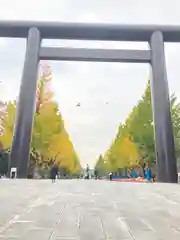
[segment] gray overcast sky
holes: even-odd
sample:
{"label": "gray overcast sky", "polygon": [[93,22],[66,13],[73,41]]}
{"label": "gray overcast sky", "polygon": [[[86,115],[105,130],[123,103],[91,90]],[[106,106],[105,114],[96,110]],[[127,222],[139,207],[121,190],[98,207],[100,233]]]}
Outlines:
{"label": "gray overcast sky", "polygon": [[[149,69],[148,65],[138,64],[122,64],[67,62],[52,63],[53,77],[53,83],[58,103],[65,122],[66,127],[83,164],[89,163],[93,167],[96,157],[107,149],[116,133],[117,128],[120,122],[124,121],[131,109],[137,102],[144,90],[149,76]],[[42,0],[34,1],[12,0],[0,0],[0,19],[15,20],[35,20],[77,22],[97,22],[135,24],[165,24],[180,25],[180,13],[179,15],[180,4],[180,0],[135,0],[62,0]],[[25,50],[25,40],[19,39],[0,39],[0,79],[3,83],[0,88],[0,98],[5,100],[15,98],[18,93]],[[171,93],[175,92],[180,100],[179,66],[180,48],[180,44],[165,44],[166,51],[169,85]],[[89,47],[116,48],[126,48],[145,49],[149,46],[143,43],[129,43],[78,41],[61,41],[49,40],[43,42],[43,45],[54,46]],[[81,108],[75,108],[76,102],[81,102]]]}

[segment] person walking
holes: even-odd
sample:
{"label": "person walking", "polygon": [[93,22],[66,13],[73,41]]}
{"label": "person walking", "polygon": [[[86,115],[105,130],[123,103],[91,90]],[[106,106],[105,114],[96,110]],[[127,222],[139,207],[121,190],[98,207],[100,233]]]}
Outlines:
{"label": "person walking", "polygon": [[86,170],[86,179],[89,179],[89,165],[87,163]]}
{"label": "person walking", "polygon": [[112,175],[113,175],[111,171],[109,174],[109,180],[112,181]]}
{"label": "person walking", "polygon": [[58,173],[58,168],[56,164],[53,164],[51,170],[51,175],[52,183],[55,183],[56,177]]}
{"label": "person walking", "polygon": [[96,169],[95,168],[94,175],[96,181],[98,177],[98,173]]}
{"label": "person walking", "polygon": [[145,177],[147,181],[150,181],[151,179],[151,171],[148,165],[147,166],[145,172]]}

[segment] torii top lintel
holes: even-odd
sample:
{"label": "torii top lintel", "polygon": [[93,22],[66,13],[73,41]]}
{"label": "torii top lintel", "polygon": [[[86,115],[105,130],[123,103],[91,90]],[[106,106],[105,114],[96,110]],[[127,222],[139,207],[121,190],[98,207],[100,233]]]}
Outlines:
{"label": "torii top lintel", "polygon": [[35,27],[39,29],[41,33],[41,37],[47,39],[68,39],[91,40],[116,41],[149,41],[151,36],[154,31],[161,31],[164,37],[164,41],[169,42],[180,42],[180,26],[151,25],[130,25],[108,24],[74,23],[53,22],[19,21],[0,21],[0,37],[26,38],[28,31],[31,27]]}

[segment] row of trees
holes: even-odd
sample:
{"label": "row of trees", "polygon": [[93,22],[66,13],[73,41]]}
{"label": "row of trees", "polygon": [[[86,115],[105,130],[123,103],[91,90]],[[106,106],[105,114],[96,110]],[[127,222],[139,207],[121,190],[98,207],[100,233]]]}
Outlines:
{"label": "row of trees", "polygon": [[[103,174],[109,171],[117,172],[120,169],[124,169],[136,167],[143,167],[147,163],[151,166],[155,166],[155,152],[153,122],[151,96],[150,83],[149,80],[146,89],[141,99],[138,103],[132,110],[132,111],[127,118],[124,124],[120,124],[118,131],[114,140],[104,156],[100,155],[97,161],[95,168]],[[171,103],[171,110],[173,126],[175,143],[176,151],[176,156],[178,160],[180,157],[180,103],[178,103],[175,95],[173,94],[170,99]]]}
{"label": "row of trees", "polygon": [[[34,123],[32,135],[31,148],[31,166],[37,166],[41,168],[46,168],[52,161],[57,163],[59,167],[65,169],[68,173],[75,174],[80,172],[81,168],[79,159],[76,153],[72,143],[69,138],[67,131],[65,129],[63,120],[59,110],[58,104],[54,100],[54,94],[52,90],[52,75],[51,68],[47,65],[41,66],[41,71],[40,78],[38,82],[38,88],[36,98],[36,109],[34,117]],[[8,150],[11,148],[13,132],[16,110],[16,101],[12,102],[8,102],[7,104],[5,113],[1,117],[1,125],[3,129],[3,133],[0,137],[1,146],[4,150]]]}

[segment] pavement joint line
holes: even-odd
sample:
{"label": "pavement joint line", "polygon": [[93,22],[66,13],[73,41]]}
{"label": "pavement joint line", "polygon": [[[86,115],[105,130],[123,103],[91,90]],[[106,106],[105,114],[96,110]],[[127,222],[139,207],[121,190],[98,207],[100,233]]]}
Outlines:
{"label": "pavement joint line", "polygon": [[104,225],[102,218],[100,218],[101,226],[103,234],[106,240],[108,240],[108,236],[105,230]]}
{"label": "pavement joint line", "polygon": [[[53,234],[54,236],[55,229],[53,228],[51,233],[50,234],[49,238],[48,239],[48,240],[52,240],[53,238]],[[65,204],[64,207],[63,207],[61,212],[60,213],[60,217],[61,219],[61,215],[62,216],[64,211],[68,204]],[[58,220],[56,221],[55,226],[56,226],[60,223],[60,219]]]}
{"label": "pavement joint line", "polygon": [[145,219],[141,218],[140,220],[153,232],[155,233],[156,231],[155,230]]}
{"label": "pavement joint line", "polygon": [[35,221],[27,220],[16,220],[18,221],[14,221],[14,223],[33,223]]}
{"label": "pavement joint line", "polygon": [[53,198],[54,200],[49,202],[49,203],[46,205],[51,206],[55,204],[57,200],[56,199],[61,193],[61,191],[59,191]]}
{"label": "pavement joint line", "polygon": [[120,212],[118,210],[117,204],[114,203],[114,206],[117,211],[117,214],[119,222],[121,225],[121,227],[124,227],[124,231],[125,229],[128,234],[129,232],[129,236],[134,240],[136,240],[136,239],[133,234],[131,230],[126,221],[122,215],[120,215]]}
{"label": "pavement joint line", "polygon": [[78,232],[80,228],[80,222],[82,215],[83,214],[79,213],[78,218],[77,224],[78,228]]}
{"label": "pavement joint line", "polygon": [[175,232],[175,233],[180,234],[180,229],[176,229],[173,227],[170,228]]}
{"label": "pavement joint line", "polygon": [[12,219],[5,224],[0,230],[0,235],[2,233],[8,228],[18,219],[19,219],[20,215],[15,215]]}
{"label": "pavement joint line", "polygon": [[167,203],[175,205],[179,204],[178,203],[165,197],[165,196],[155,193],[152,195],[154,195],[158,198],[164,199]]}
{"label": "pavement joint line", "polygon": [[[19,214],[16,215],[2,227],[0,229],[0,234],[2,233],[12,225],[16,222],[17,222],[17,221],[23,214],[31,211],[34,206],[33,204],[29,204],[22,212],[23,213]],[[39,196],[38,200],[41,199]],[[37,205],[36,203],[35,207]]]}

